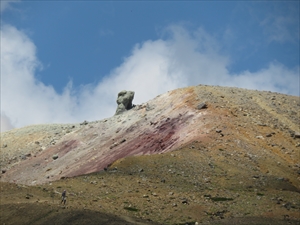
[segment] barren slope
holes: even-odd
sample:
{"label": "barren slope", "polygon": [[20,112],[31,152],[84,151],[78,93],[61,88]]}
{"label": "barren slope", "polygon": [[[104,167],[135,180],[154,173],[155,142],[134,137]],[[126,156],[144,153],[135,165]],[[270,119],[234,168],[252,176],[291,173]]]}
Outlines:
{"label": "barren slope", "polygon": [[[102,170],[118,159],[133,155],[156,154],[174,150],[195,140],[206,142],[206,148],[239,149],[230,154],[242,157],[248,154],[256,159],[285,166],[295,167],[299,166],[299,140],[292,137],[295,132],[299,132],[299,98],[270,92],[261,92],[232,88],[227,88],[204,86],[195,86],[168,92],[144,104],[140,105],[120,115],[103,120],[94,122],[70,125],[50,125],[31,126],[1,133],[1,168],[7,171],[1,177],[2,181],[7,181],[28,184],[36,184],[57,180],[63,177],[70,177]],[[207,102],[208,109],[197,109],[198,104]],[[289,179],[299,186],[299,181],[295,175]],[[260,169],[268,171],[268,165],[261,165]],[[53,160],[54,155],[59,157]]]}
{"label": "barren slope", "polygon": [[[261,92],[232,88],[205,86],[200,85],[167,92],[142,105],[137,106],[121,115],[98,121],[79,124],[64,124],[31,126],[1,133],[1,168],[5,173],[1,173],[1,181],[13,182],[18,184],[1,183],[0,222],[19,224],[28,220],[27,212],[22,211],[24,207],[34,211],[38,209],[40,213],[31,213],[29,224],[46,224],[56,218],[59,225],[75,219],[78,223],[90,220],[91,214],[95,225],[100,222],[110,224],[152,224],[195,224],[196,221],[205,224],[300,224],[300,149],[299,124],[300,101],[298,97],[269,92]],[[58,206],[62,189],[68,189],[68,203],[66,209]],[[207,102],[207,108],[198,110],[198,104]],[[58,155],[57,159],[53,160],[53,155]],[[107,171],[102,170],[107,167]]]}

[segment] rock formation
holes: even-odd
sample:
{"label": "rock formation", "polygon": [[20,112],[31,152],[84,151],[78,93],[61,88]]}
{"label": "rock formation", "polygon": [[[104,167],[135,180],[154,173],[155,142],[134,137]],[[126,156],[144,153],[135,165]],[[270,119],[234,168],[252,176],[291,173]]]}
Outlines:
{"label": "rock formation", "polygon": [[117,101],[116,101],[118,105],[115,115],[118,115],[122,113],[127,110],[131,109],[132,107],[132,102],[135,93],[132,91],[128,91],[124,90],[120,92],[119,91],[118,96]]}

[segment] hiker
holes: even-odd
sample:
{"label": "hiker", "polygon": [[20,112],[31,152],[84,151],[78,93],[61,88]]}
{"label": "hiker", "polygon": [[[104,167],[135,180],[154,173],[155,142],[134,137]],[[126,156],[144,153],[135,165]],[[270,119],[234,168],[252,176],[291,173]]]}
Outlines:
{"label": "hiker", "polygon": [[65,189],[62,193],[61,197],[62,197],[61,203],[64,203],[65,206],[66,200],[66,191]]}

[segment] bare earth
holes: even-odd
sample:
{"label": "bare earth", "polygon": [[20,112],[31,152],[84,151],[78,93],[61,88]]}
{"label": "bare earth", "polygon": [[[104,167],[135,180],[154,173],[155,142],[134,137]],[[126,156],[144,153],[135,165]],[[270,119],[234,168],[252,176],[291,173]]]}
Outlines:
{"label": "bare earth", "polygon": [[[200,85],[171,91],[159,96],[120,115],[98,121],[73,124],[34,125],[1,133],[1,181],[0,222],[8,224],[194,224],[300,224],[300,139],[298,135],[300,123],[300,102],[298,97],[269,92],[263,92],[240,89]],[[66,206],[60,205],[60,194],[65,188],[68,196]],[[197,109],[198,105],[204,101],[208,108]]]}

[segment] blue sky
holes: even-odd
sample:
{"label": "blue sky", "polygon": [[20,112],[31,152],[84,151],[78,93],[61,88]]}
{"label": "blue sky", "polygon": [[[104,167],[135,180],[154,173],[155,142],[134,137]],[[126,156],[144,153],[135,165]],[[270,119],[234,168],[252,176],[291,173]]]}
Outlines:
{"label": "blue sky", "polygon": [[116,108],[116,97],[118,92],[124,89],[136,91],[134,103],[141,104],[164,92],[180,87],[201,84],[229,86],[271,91],[294,95],[299,95],[299,1],[293,1],[167,1],[16,1],[1,1],[1,131],[32,124],[43,123],[63,123],[102,119],[113,115]]}

